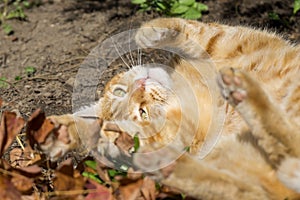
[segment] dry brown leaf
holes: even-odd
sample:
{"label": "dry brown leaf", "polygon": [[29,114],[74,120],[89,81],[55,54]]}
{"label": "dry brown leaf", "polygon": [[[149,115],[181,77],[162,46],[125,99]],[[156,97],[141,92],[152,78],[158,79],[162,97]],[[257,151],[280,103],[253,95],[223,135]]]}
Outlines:
{"label": "dry brown leaf", "polygon": [[15,148],[10,151],[10,158],[11,166],[15,168],[24,168],[34,164],[39,161],[41,160],[41,156],[37,152],[33,151],[31,147],[29,146],[27,146],[23,149],[19,148]]}
{"label": "dry brown leaf", "polygon": [[126,155],[129,151],[129,150],[133,148],[134,146],[134,141],[133,137],[128,134],[129,133],[124,132],[120,132],[119,136],[118,137],[115,141],[115,145],[121,149]]}
{"label": "dry brown leaf", "polygon": [[22,193],[27,193],[31,191],[33,187],[34,181],[33,179],[23,176],[13,176],[11,179],[12,184],[14,185],[16,189],[20,191]]}
{"label": "dry brown leaf", "polygon": [[78,190],[82,190],[82,189],[84,186],[84,179],[82,176],[78,176],[78,173],[73,169],[73,165],[70,158],[62,163],[61,164],[55,172],[55,177],[53,181],[54,189],[57,191],[61,191]]}
{"label": "dry brown leaf", "polygon": [[0,173],[0,199],[3,200],[14,200],[21,199],[21,194],[14,186],[9,179],[9,178],[4,175],[1,175]]}
{"label": "dry brown leaf", "polygon": [[72,160],[73,159],[69,158],[60,163],[56,170],[59,172],[69,176],[73,176],[74,170]]}
{"label": "dry brown leaf", "polygon": [[[55,177],[53,181],[53,183],[55,191],[71,191],[82,190],[84,186],[84,178],[81,176],[76,176],[76,178],[69,176],[59,172],[55,172]],[[74,195],[79,195],[75,193],[74,193]]]}
{"label": "dry brown leaf", "polygon": [[15,168],[20,166],[24,166],[24,162],[26,162],[26,161],[22,159],[23,150],[20,148],[15,148],[11,150],[9,156],[11,164],[11,166]]}
{"label": "dry brown leaf", "polygon": [[20,133],[20,132],[24,126],[25,122],[23,118],[17,117],[17,114],[12,112],[4,112],[2,115],[0,127],[0,157],[1,157],[3,153],[11,144],[15,138],[18,133]]}
{"label": "dry brown leaf", "polygon": [[89,183],[86,185],[87,189],[92,189],[96,191],[94,192],[92,192],[87,195],[85,199],[86,200],[114,200],[111,189],[109,189],[100,184],[97,183],[93,181],[89,180]]}
{"label": "dry brown leaf", "polygon": [[3,103],[2,99],[0,99],[0,107],[2,107],[2,103]]}
{"label": "dry brown leaf", "polygon": [[155,200],[155,195],[156,191],[155,182],[151,179],[149,177],[145,177],[143,180],[143,184],[141,188],[141,191],[145,200]]}
{"label": "dry brown leaf", "polygon": [[45,198],[42,198],[38,195],[34,193],[35,194],[29,195],[22,195],[22,199],[20,200],[45,200]]}
{"label": "dry brown leaf", "polygon": [[101,167],[98,162],[96,168],[97,173],[101,179],[102,180],[105,182],[111,182],[111,180],[106,169],[101,168]]}
{"label": "dry brown leaf", "polygon": [[53,131],[54,127],[54,124],[48,119],[46,119],[45,113],[40,109],[38,109],[32,114],[29,120],[28,119],[26,134],[27,132],[27,138],[29,139],[31,147],[33,147],[36,142],[39,144],[45,142],[45,140],[49,134]]}
{"label": "dry brown leaf", "polygon": [[127,178],[132,180],[136,180],[142,178],[143,176],[144,175],[140,172],[136,171],[134,171],[134,169],[130,167],[127,172]]}
{"label": "dry brown leaf", "polygon": [[20,168],[19,169],[22,174],[25,173],[26,173],[26,176],[29,177],[34,177],[40,175],[42,171],[42,168],[40,166],[36,165],[31,165],[33,166],[29,166]]}
{"label": "dry brown leaf", "polygon": [[23,153],[24,157],[28,159],[29,160],[27,164],[27,166],[35,164],[41,160],[41,156],[40,152],[33,150],[30,145],[29,145],[25,147],[23,151]]}
{"label": "dry brown leaf", "polygon": [[139,179],[139,180],[133,183],[123,186],[122,185],[119,189],[120,192],[118,196],[117,197],[118,200],[135,200],[139,197],[141,196],[141,189],[143,185],[143,179]]}

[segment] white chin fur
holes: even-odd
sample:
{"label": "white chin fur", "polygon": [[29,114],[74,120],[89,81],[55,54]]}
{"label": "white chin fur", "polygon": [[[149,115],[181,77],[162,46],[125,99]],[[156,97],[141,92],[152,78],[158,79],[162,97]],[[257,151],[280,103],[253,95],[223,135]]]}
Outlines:
{"label": "white chin fur", "polygon": [[300,160],[295,158],[288,158],[283,161],[278,170],[277,173],[279,180],[289,188],[299,193],[300,193]]}
{"label": "white chin fur", "polygon": [[169,88],[171,88],[171,83],[172,83],[171,79],[169,75],[163,68],[159,67],[147,67],[135,66],[132,70],[136,71],[136,75],[133,80],[137,80],[143,78],[148,78],[157,82],[163,86]]}

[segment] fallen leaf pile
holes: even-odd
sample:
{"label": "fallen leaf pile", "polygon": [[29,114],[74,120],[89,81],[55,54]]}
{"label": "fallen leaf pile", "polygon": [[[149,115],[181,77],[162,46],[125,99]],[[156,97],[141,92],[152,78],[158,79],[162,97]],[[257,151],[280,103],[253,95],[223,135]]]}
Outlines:
{"label": "fallen leaf pile", "polygon": [[[0,200],[14,200],[18,199],[31,200],[55,199],[96,200],[134,200],[175,199],[182,199],[181,195],[171,189],[157,185],[154,181],[140,173],[135,172],[130,167],[127,172],[119,172],[93,160],[93,158],[88,158],[79,162],[74,170],[74,164],[71,158],[65,160],[59,163],[50,161],[36,145],[45,142],[50,133],[54,130],[55,126],[46,116],[41,110],[36,110],[26,123],[24,119],[13,112],[4,111],[1,116],[0,133]],[[116,141],[117,146],[127,150],[131,148],[133,144],[132,138],[128,138],[127,135],[122,133]],[[0,98],[0,108],[2,102]]]}

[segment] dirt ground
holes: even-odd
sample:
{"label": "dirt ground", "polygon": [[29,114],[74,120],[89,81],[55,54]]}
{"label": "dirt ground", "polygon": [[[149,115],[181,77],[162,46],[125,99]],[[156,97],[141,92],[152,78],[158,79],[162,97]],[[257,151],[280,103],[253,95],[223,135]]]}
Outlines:
{"label": "dirt ground", "polygon": [[[7,104],[1,109],[18,109],[25,119],[35,110],[40,107],[46,111],[47,115],[68,113],[72,111],[72,103],[73,85],[79,66],[92,49],[105,39],[116,33],[136,27],[142,22],[160,16],[153,12],[144,13],[137,12],[137,8],[127,0],[112,1],[106,0],[55,0],[43,1],[41,5],[25,10],[27,17],[26,21],[11,20],[7,22],[14,28],[14,34],[9,36],[0,31],[0,78],[5,77],[7,82],[4,86],[0,86],[0,96]],[[209,11],[203,15],[201,22],[211,22],[215,21],[233,25],[245,25],[275,31],[294,42],[300,42],[300,12],[294,16],[292,15],[293,7],[293,0],[262,0],[258,1],[248,0],[206,0],[202,2],[209,6]],[[29,77],[24,70],[28,65],[36,68],[36,72]],[[275,20],[270,17],[270,13],[277,13],[281,20]],[[125,68],[124,64],[119,64],[114,68]],[[15,76],[21,76],[21,80],[15,81]],[[103,85],[107,78],[100,81]]]}

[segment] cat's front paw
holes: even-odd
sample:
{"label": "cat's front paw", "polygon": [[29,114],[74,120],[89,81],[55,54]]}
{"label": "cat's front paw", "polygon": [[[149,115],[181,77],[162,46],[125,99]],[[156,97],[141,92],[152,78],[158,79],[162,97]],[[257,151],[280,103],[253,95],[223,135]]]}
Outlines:
{"label": "cat's front paw", "polygon": [[218,79],[218,83],[221,90],[221,93],[224,98],[233,106],[237,105],[246,99],[248,94],[247,91],[247,83],[245,80],[245,75],[242,71],[232,68],[224,68],[220,70],[220,73]]}
{"label": "cat's front paw", "polygon": [[143,26],[138,30],[136,35],[135,38],[136,42],[140,47],[145,48],[153,48],[166,46],[172,42],[178,34],[178,32],[174,30],[166,28],[151,26]]}
{"label": "cat's front paw", "polygon": [[49,134],[45,139],[45,141],[41,142],[39,145],[41,149],[45,154],[49,156],[50,160],[55,161],[61,158],[68,152],[78,147],[80,142],[79,139],[77,129],[75,126],[75,121],[72,115],[62,115],[60,116],[51,116],[47,118],[54,126],[54,130],[51,132]]}

